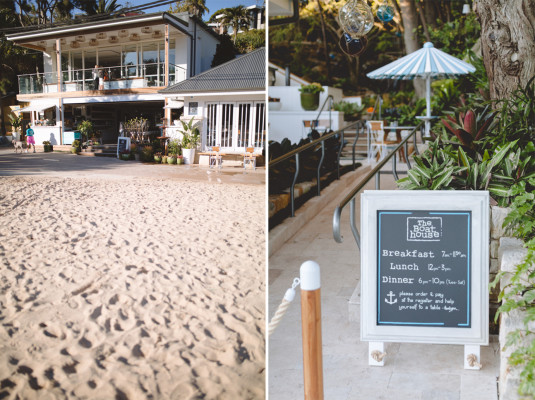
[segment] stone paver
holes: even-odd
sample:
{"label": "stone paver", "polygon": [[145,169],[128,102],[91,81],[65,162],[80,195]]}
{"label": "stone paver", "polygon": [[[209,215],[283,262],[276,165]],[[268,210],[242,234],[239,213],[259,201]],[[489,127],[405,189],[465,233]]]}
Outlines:
{"label": "stone paver", "polygon": [[[332,221],[334,209],[346,194],[346,190],[329,203],[294,236],[269,258],[269,303],[268,320],[272,316],[294,277],[298,277],[300,265],[307,260],[317,261],[321,268],[322,319],[324,386],[325,399],[344,400],[392,400],[466,400],[497,400],[496,379],[499,373],[499,348],[496,338],[491,338],[490,346],[481,347],[482,371],[463,370],[463,346],[401,343],[386,343],[387,356],[384,367],[369,367],[367,358],[368,344],[360,341],[358,304],[349,305],[349,301],[360,280],[360,255],[349,226],[349,207],[342,212],[342,234],[345,240],[341,245],[334,241],[332,234]],[[300,299],[298,293],[296,298],[279,326],[269,340],[269,400],[295,400],[304,398],[301,338]],[[396,189],[395,182],[391,176],[381,175],[381,189]],[[373,180],[365,189],[374,189]],[[357,200],[357,211],[361,203]]]}

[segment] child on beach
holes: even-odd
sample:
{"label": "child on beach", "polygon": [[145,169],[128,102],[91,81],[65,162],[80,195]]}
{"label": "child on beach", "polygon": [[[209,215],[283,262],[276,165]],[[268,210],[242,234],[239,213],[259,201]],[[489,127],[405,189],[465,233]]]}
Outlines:
{"label": "child on beach", "polygon": [[26,138],[27,144],[26,153],[28,153],[28,148],[29,150],[31,144],[33,147],[33,153],[36,153],[35,146],[34,131],[30,128],[29,127],[26,131],[26,135],[27,139]]}

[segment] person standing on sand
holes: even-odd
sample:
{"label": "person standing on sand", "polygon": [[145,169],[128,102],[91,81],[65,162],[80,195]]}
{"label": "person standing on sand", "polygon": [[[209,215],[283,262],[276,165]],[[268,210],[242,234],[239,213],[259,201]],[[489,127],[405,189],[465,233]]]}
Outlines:
{"label": "person standing on sand", "polygon": [[28,150],[31,144],[33,147],[33,153],[36,153],[35,146],[34,131],[30,128],[29,127],[26,131],[26,135],[27,139],[26,138],[27,144],[26,154],[27,152],[28,154]]}

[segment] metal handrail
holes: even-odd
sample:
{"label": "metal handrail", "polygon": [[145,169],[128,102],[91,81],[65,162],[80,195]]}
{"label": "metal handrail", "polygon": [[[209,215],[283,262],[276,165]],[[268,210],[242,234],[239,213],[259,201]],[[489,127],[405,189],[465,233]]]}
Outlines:
{"label": "metal handrail", "polygon": [[[337,179],[340,179],[340,157],[344,141],[344,131],[357,126],[357,137],[358,135],[358,128],[359,124],[362,125],[361,121],[357,121],[337,131],[330,133],[310,142],[291,151],[269,162],[268,168],[270,169],[277,164],[289,160],[295,156],[296,168],[292,184],[290,188],[291,208],[291,216],[294,217],[295,215],[294,189],[299,173],[299,154],[308,149],[316,147],[317,145],[321,145],[322,155],[317,167],[317,195],[319,196],[321,191],[320,172],[323,162],[325,154],[325,141],[337,135],[340,135],[340,145],[337,157]],[[353,153],[353,170],[355,168],[355,157]],[[355,151],[353,146],[353,152]]]}
{"label": "metal handrail", "polygon": [[334,98],[332,95],[328,95],[323,104],[315,120],[314,121],[316,127],[318,124],[319,118],[321,114],[324,110],[324,108],[328,100],[330,100],[329,105],[329,130],[331,130],[332,126],[332,113],[331,115],[332,108],[332,104],[334,100]]}
{"label": "metal handrail", "polygon": [[369,181],[375,176],[376,178],[376,189],[379,189],[379,184],[380,171],[387,162],[392,158],[392,165],[393,163],[392,173],[397,181],[398,180],[396,169],[396,154],[403,146],[405,150],[405,156],[409,169],[411,168],[409,160],[408,149],[408,143],[409,139],[414,138],[414,145],[415,153],[418,154],[418,149],[416,143],[416,134],[418,130],[422,130],[424,123],[420,122],[410,133],[407,137],[400,142],[396,148],[385,156],[385,158],[378,163],[373,170],[368,173],[361,182],[346,195],[334,212],[333,217],[333,236],[335,241],[339,243],[344,242],[340,232],[340,223],[342,211],[347,204],[350,203],[350,223],[352,232],[357,245],[360,250],[360,236],[357,228],[355,224],[356,196]]}

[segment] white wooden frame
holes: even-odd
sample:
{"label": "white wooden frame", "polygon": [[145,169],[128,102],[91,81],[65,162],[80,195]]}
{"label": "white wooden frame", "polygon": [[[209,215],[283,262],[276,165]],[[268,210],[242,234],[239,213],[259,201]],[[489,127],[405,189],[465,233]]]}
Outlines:
{"label": "white wooden frame", "polygon": [[[488,289],[489,269],[489,193],[485,191],[365,191],[361,196],[361,328],[360,335],[362,341],[381,342],[404,342],[423,343],[488,345],[489,303]],[[376,320],[377,312],[377,210],[416,210],[445,211],[466,210],[471,211],[471,283],[471,326],[467,328],[420,326],[378,325]]]}

